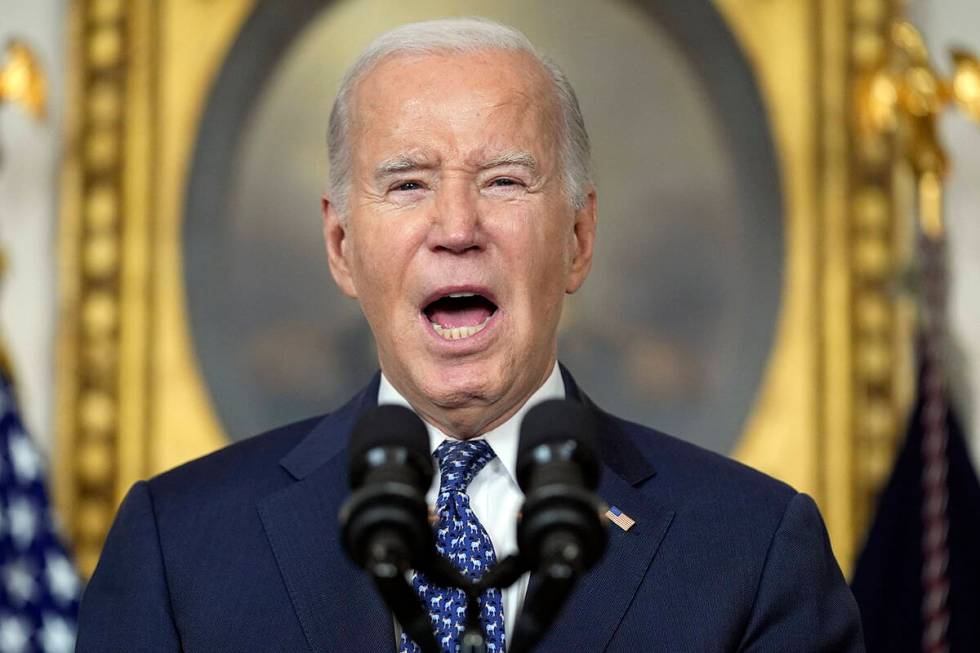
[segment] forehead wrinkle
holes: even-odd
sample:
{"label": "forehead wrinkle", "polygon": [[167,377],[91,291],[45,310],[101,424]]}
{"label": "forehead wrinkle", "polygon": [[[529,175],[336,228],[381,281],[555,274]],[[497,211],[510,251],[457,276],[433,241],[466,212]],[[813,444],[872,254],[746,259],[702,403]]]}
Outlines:
{"label": "forehead wrinkle", "polygon": [[530,123],[534,125],[533,131],[544,135],[543,142],[550,148],[555,148],[560,141],[560,111],[556,98],[548,97],[554,94],[542,94],[533,92],[536,88],[531,90],[519,89],[514,89],[512,97],[496,103],[489,108],[489,115],[493,118],[510,122],[516,120],[522,123]]}
{"label": "forehead wrinkle", "polygon": [[[529,136],[544,148],[533,160],[504,158],[495,162],[496,156],[487,156],[487,150],[505,150],[512,145],[523,151],[523,143],[496,142],[496,146],[485,144],[481,150],[464,157],[466,168],[485,169],[494,165],[518,164],[540,173],[542,166],[552,169],[552,155],[558,139],[557,100],[552,93],[540,93],[542,85],[550,85],[550,80],[537,65],[528,66],[519,61],[510,63],[509,87],[504,97],[489,98],[476,88],[469,110],[483,115],[484,127],[476,131],[496,132],[505,124],[512,125],[520,141]],[[379,93],[378,85],[388,78],[390,61],[384,61],[359,81],[351,98],[352,118],[351,140],[352,149],[357,150],[357,141],[373,133],[382,137],[390,137],[392,131],[401,132],[397,127],[369,119],[368,115],[391,108],[390,99]],[[460,133],[452,116],[443,118],[447,128],[441,136],[447,140],[441,146],[447,148],[448,159],[432,158],[432,152],[411,152],[393,157],[376,166],[367,167],[379,181],[391,175],[418,170],[437,169],[462,155],[473,133],[472,129]],[[411,94],[402,101],[402,121],[437,110],[441,103],[419,94]],[[466,57],[449,57],[451,64],[462,67]],[[425,55],[411,58],[424,59],[430,55]]]}

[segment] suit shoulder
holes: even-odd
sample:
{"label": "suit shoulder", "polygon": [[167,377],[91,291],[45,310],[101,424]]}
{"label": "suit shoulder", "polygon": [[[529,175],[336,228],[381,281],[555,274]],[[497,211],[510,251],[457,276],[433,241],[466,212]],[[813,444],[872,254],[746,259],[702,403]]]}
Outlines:
{"label": "suit shoulder", "polygon": [[285,482],[286,474],[278,462],[326,416],[320,415],[285,425],[228,445],[216,451],[181,465],[152,478],[147,482],[155,500],[172,500],[187,497],[197,501],[217,494],[230,493],[253,495],[264,492]]}
{"label": "suit shoulder", "polygon": [[659,492],[666,491],[681,503],[706,502],[719,507],[756,510],[768,506],[781,514],[797,491],[789,485],[749,466],[671,435],[610,415],[619,430],[654,466],[659,481],[655,484]]}

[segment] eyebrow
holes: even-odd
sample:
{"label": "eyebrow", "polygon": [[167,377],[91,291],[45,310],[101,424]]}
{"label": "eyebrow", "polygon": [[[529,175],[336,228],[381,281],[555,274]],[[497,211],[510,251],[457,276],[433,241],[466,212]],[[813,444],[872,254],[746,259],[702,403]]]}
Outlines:
{"label": "eyebrow", "polygon": [[[428,162],[425,158],[408,155],[400,155],[379,164],[375,169],[374,176],[375,180],[383,180],[393,175],[418,170],[428,170],[434,168],[435,164]],[[484,171],[503,166],[518,166],[526,168],[532,173],[536,172],[538,168],[537,160],[530,152],[522,151],[516,151],[502,153],[484,161],[478,165],[479,169]]]}
{"label": "eyebrow", "polygon": [[480,170],[488,170],[497,167],[513,165],[527,168],[532,173],[538,169],[538,164],[536,159],[531,153],[522,151],[506,152],[493,157],[479,165]]}
{"label": "eyebrow", "polygon": [[382,180],[392,175],[413,170],[430,169],[435,166],[422,158],[405,155],[401,155],[383,162],[375,168],[374,176],[376,180]]}

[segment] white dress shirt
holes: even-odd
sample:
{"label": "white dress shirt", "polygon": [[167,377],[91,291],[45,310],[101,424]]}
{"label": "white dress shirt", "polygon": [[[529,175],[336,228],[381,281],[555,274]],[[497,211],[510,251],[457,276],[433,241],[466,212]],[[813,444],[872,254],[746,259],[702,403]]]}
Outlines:
{"label": "white dress shirt", "polygon": [[[498,561],[517,550],[516,531],[516,519],[524,498],[516,479],[516,462],[520,424],[526,412],[535,405],[546,400],[565,397],[564,385],[557,363],[543,384],[508,421],[487,433],[473,439],[485,439],[497,455],[474,477],[467,489],[472,509],[486,530],[493,544]],[[502,599],[506,642],[510,642],[516,617],[522,606],[528,583],[528,574],[524,574],[518,581],[502,592]],[[378,404],[395,404],[412,408],[382,373],[378,396]],[[451,438],[426,422],[432,453],[444,441]],[[437,470],[427,496],[429,507],[434,507],[439,487],[439,474]],[[400,638],[400,630],[396,625],[396,636]]]}

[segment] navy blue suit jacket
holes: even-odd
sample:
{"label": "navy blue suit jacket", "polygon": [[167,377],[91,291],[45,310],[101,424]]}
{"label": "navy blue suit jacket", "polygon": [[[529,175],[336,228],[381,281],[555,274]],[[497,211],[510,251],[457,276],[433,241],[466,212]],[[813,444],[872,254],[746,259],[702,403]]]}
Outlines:
{"label": "navy blue suit jacket", "polygon": [[[119,510],[99,563],[82,599],[77,649],[80,653],[296,651],[380,652],[396,650],[393,622],[367,576],[347,560],[338,538],[337,511],[347,495],[346,446],[356,416],[376,403],[378,377],[341,409],[326,416],[297,423],[236,444],[133,487]],[[566,390],[597,413],[603,466],[599,495],[637,521],[628,533],[611,526],[609,547],[602,561],[583,578],[539,650],[556,652],[745,651],[863,651],[858,610],[831,551],[827,534],[814,502],[786,485],[721,456],[602,412],[591,404],[566,373]]]}

